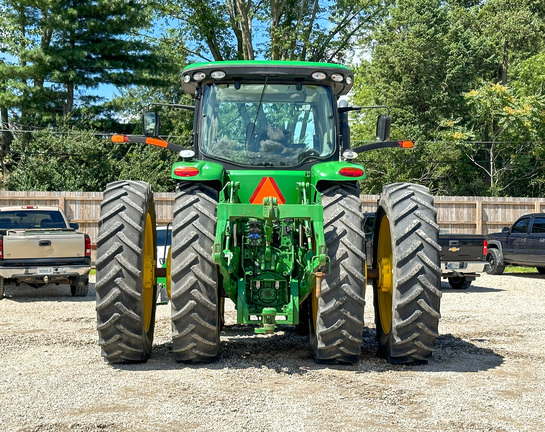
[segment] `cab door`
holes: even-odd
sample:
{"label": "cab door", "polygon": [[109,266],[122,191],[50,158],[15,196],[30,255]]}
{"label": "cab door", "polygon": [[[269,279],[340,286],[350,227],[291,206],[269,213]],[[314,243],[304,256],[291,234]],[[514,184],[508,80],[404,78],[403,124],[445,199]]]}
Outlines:
{"label": "cab door", "polygon": [[525,263],[526,259],[527,239],[529,232],[531,217],[523,217],[514,224],[508,237],[503,252],[505,259],[511,262],[519,264]]}
{"label": "cab door", "polygon": [[533,220],[527,242],[527,247],[531,264],[541,267],[545,266],[545,216],[535,216]]}

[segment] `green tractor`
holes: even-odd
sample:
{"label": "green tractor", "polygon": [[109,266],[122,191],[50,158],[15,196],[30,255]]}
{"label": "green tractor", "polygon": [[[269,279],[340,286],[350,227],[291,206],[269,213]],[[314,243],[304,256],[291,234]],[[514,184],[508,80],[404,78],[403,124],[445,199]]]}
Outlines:
{"label": "green tractor", "polygon": [[149,184],[139,181],[119,181],[107,185],[101,206],[97,258],[96,306],[100,347],[108,363],[145,362],[151,354],[154,329],[157,277],[165,277],[171,302],[173,354],[177,362],[211,362],[220,355],[220,331],[223,325],[224,299],[230,298],[236,306],[238,324],[254,324],[256,333],[273,333],[277,325],[291,325],[308,332],[315,362],[349,364],[359,361],[363,335],[366,280],[372,278],[379,353],[393,363],[425,363],[431,356],[438,330],[440,295],[440,272],[438,228],[433,200],[425,187],[404,182],[385,186],[379,200],[374,238],[372,268],[367,269],[358,181],[366,179],[363,166],[350,162],[361,152],[378,148],[413,146],[409,141],[389,141],[390,116],[380,114],[377,121],[377,143],[350,148],[348,112],[362,107],[350,107],[340,98],[352,88],[353,74],[349,68],[333,64],[269,61],[237,61],[192,64],[183,70],[182,89],[193,96],[196,105],[181,107],[195,111],[191,150],[160,139],[158,113],[144,113],[144,136],[113,136],[115,142],[140,142],[171,149],[180,153],[180,161],[174,164],[170,175],[178,181],[173,212],[172,243],[165,270],[156,268],[156,226],[153,194]]}

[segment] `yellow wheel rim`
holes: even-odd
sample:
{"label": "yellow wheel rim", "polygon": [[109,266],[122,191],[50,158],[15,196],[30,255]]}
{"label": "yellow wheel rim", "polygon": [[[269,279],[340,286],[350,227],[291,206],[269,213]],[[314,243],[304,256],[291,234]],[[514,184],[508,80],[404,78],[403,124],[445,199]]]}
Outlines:
{"label": "yellow wheel rim", "polygon": [[169,247],[168,250],[166,265],[166,286],[167,294],[170,301],[171,298],[171,247]]}
{"label": "yellow wheel rim", "polygon": [[155,253],[152,222],[149,212],[146,217],[146,220],[144,232],[144,242],[142,254],[143,258],[143,289],[142,293],[143,321],[145,333],[149,330],[150,326],[154,300],[153,295],[155,280]]}
{"label": "yellow wheel rim", "polygon": [[380,221],[380,226],[378,235],[377,250],[377,264],[379,275],[377,285],[378,307],[383,334],[388,334],[390,331],[392,320],[393,275],[393,266],[391,236],[389,221],[385,214]]}

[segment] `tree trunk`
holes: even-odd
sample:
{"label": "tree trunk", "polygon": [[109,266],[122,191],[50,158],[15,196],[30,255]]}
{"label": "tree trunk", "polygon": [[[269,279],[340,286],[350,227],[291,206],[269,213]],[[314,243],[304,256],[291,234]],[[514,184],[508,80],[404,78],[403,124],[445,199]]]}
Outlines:
{"label": "tree trunk", "polygon": [[507,80],[508,64],[509,55],[508,50],[509,44],[507,40],[505,40],[504,45],[503,57],[502,66],[502,74],[501,81],[504,86],[507,84]]}
{"label": "tree trunk", "polygon": [[68,83],[66,84],[67,88],[67,97],[66,102],[63,108],[63,115],[66,116],[70,115],[73,109],[74,97],[74,87],[75,87],[73,83]]}
{"label": "tree trunk", "polygon": [[252,42],[252,19],[251,14],[252,0],[247,0],[247,3],[243,0],[235,0],[236,10],[234,11],[238,14],[237,18],[242,39],[243,57],[246,60],[255,60],[255,55]]}
{"label": "tree trunk", "polygon": [[0,142],[0,158],[2,174],[2,178],[4,182],[7,178],[7,175],[5,167],[4,160],[5,153],[9,151],[11,143],[13,139],[12,133],[8,130],[9,126],[8,119],[8,111],[7,107],[2,106],[0,109],[0,123],[2,131]]}

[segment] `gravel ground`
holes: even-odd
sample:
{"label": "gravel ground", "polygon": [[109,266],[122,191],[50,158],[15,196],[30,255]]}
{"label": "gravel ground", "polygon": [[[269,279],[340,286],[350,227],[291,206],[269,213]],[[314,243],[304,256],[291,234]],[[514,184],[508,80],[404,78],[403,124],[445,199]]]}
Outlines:
{"label": "gravel ground", "polygon": [[171,355],[169,306],[159,305],[152,358],[147,364],[110,366],[102,360],[97,342],[94,289],[87,298],[70,298],[68,286],[50,286],[37,290],[26,286],[6,288],[7,299],[0,301],[0,429],[4,431],[293,431],[545,431],[545,305],[545,277],[535,274],[501,276],[482,275],[467,291],[455,291],[443,283],[441,333],[433,361],[426,365],[413,367],[390,365],[376,356],[376,349],[371,290],[367,294],[365,341],[359,362],[353,366],[331,367],[315,364],[311,358],[308,338],[297,335],[291,327],[268,336],[255,336],[250,328],[235,325],[233,309],[227,311],[227,325],[222,335],[222,357],[213,364],[192,366],[175,363]]}

